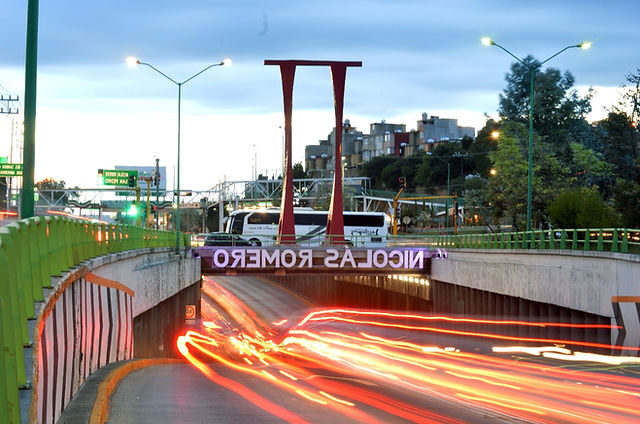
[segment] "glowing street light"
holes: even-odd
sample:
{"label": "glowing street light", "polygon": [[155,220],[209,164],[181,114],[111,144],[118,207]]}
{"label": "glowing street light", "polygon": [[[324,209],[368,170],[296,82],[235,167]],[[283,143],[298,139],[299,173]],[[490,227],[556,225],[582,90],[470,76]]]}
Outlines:
{"label": "glowing street light", "polygon": [[[480,42],[487,46],[496,46],[514,58],[528,69],[530,73],[530,99],[529,122],[528,166],[528,180],[527,203],[527,213],[526,230],[531,231],[531,217],[532,195],[532,177],[533,173],[532,166],[533,126],[533,109],[535,72],[537,68],[531,66],[502,46],[498,44],[489,37],[483,37]],[[567,46],[543,61],[539,63],[539,67],[565,51],[572,48],[580,48],[585,50],[591,48],[592,42],[582,42],[578,44]]]}
{"label": "glowing street light", "polygon": [[192,76],[181,82],[175,80],[148,63],[142,62],[134,57],[128,57],[126,60],[127,66],[134,67],[137,65],[143,65],[152,69],[170,81],[178,87],[178,113],[177,158],[176,205],[175,231],[176,233],[176,253],[179,253],[180,249],[180,150],[180,144],[181,128],[180,124],[181,118],[181,98],[182,86],[209,69],[216,66],[229,66],[231,63],[231,59],[225,59],[218,63],[211,64]]}

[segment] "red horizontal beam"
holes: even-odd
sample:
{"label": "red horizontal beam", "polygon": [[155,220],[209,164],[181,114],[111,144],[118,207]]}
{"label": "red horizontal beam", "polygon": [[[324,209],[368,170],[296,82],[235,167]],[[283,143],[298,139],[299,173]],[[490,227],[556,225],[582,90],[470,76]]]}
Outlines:
{"label": "red horizontal beam", "polygon": [[362,67],[362,61],[337,61],[315,60],[265,60],[263,65],[280,65],[287,64],[305,66],[327,66],[338,65],[356,67]]}

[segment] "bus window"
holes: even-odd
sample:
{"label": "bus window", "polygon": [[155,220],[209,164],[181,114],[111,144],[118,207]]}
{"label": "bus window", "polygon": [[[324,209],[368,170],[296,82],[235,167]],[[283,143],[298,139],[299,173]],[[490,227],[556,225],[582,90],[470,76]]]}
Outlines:
{"label": "bus window", "polygon": [[267,212],[253,212],[247,219],[247,224],[261,224],[278,225],[279,221],[279,213]]}
{"label": "bus window", "polygon": [[244,224],[244,219],[248,213],[237,213],[233,218],[232,222],[231,223],[231,231],[229,231],[233,234],[243,234]]}
{"label": "bus window", "polygon": [[325,226],[326,226],[327,222],[327,213],[302,213],[298,212],[300,213],[295,213],[294,217],[295,225]]}
{"label": "bus window", "polygon": [[385,226],[385,221],[383,215],[365,215],[359,214],[357,215],[344,213],[344,226],[355,227],[381,227]]}

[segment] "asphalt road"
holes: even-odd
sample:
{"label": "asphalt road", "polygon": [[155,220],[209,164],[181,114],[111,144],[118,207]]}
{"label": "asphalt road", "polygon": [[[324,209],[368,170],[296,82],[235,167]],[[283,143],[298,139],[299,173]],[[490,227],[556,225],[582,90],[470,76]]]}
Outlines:
{"label": "asphalt road", "polygon": [[[110,401],[110,423],[249,423],[301,422],[328,423],[372,422],[390,423],[425,422],[477,423],[580,422],[589,413],[606,422],[606,415],[599,416],[599,410],[584,412],[581,405],[547,395],[544,387],[531,387],[533,395],[523,392],[523,413],[514,413],[513,403],[507,411],[501,405],[501,386],[522,385],[516,390],[527,389],[527,385],[549,384],[549,392],[565,390],[565,374],[542,376],[527,381],[519,373],[535,374],[537,366],[546,367],[550,361],[533,358],[528,369],[521,356],[510,356],[508,361],[525,366],[513,376],[499,378],[485,387],[484,376],[501,371],[502,363],[493,364],[489,357],[485,368],[467,371],[491,352],[491,342],[474,338],[424,333],[393,327],[372,327],[350,314],[346,320],[308,322],[303,328],[311,333],[339,334],[342,339],[327,341],[340,346],[348,337],[356,338],[375,329],[375,337],[408,344],[415,343],[457,347],[470,353],[472,359],[456,358],[456,362],[447,363],[446,355],[433,357],[438,371],[429,370],[426,362],[418,363],[417,373],[411,374],[414,363],[402,357],[404,346],[388,352],[389,373],[407,373],[401,382],[386,378],[385,360],[373,372],[372,357],[364,356],[356,366],[336,352],[326,356],[316,353],[284,363],[274,363],[273,357],[265,356],[264,365],[255,362],[257,357],[227,353],[228,347],[216,346],[210,350],[257,372],[252,374],[195,352],[193,362],[202,366],[203,372],[191,364],[161,365],[137,370],[121,381]],[[233,327],[243,327],[247,333],[258,332],[286,319],[290,322],[279,327],[279,334],[270,334],[279,342],[308,313],[315,310],[312,304],[261,277],[212,277],[203,284],[203,316],[221,325],[216,341],[240,337]],[[316,392],[323,388],[341,400],[350,399],[354,402],[348,407],[331,407],[315,398],[306,399],[302,394],[312,385]],[[272,376],[285,370],[300,377],[293,390],[272,383],[259,372]],[[600,366],[601,369],[621,376],[634,378],[640,375],[638,366],[622,369]],[[358,348],[374,339],[358,340],[345,358],[360,356]],[[631,411],[629,416],[622,414],[617,422],[634,422],[637,417]],[[538,411],[531,413],[524,404],[541,401]],[[559,409],[566,402],[566,411],[577,407],[575,416]],[[560,372],[568,367],[580,368],[558,361]],[[459,380],[452,380],[451,375],[471,372]],[[463,402],[458,395],[466,390],[465,395],[471,402]],[[342,368],[331,365],[333,359],[346,366]],[[464,387],[455,385],[475,379]],[[421,353],[414,357],[418,361],[426,355]],[[584,387],[581,382],[566,387]],[[503,394],[507,402],[510,388]],[[253,367],[247,367],[241,360],[248,361]]]}

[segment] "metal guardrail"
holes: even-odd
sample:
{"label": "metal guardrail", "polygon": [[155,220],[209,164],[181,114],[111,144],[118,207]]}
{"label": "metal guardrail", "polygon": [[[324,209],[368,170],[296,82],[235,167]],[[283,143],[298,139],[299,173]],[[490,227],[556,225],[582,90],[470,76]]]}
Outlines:
{"label": "metal guardrail", "polygon": [[[523,232],[481,233],[446,234],[398,235],[375,236],[369,235],[345,235],[346,245],[356,247],[381,246],[427,246],[445,248],[498,249],[530,249],[545,250],[552,249],[594,251],[602,251],[640,254],[640,229],[610,228],[612,229],[560,229]],[[276,235],[255,235],[242,235],[245,240],[261,239],[260,246],[270,247],[280,245],[317,246],[329,244],[341,244],[342,236],[334,236],[335,243],[324,234],[309,236],[282,235],[280,241]]]}
{"label": "metal guardrail", "polygon": [[448,248],[495,249],[531,249],[544,250],[553,249],[629,253],[640,254],[640,229],[612,228],[604,229],[561,229],[520,232],[491,233],[477,234],[473,233],[454,235],[430,235],[425,240],[424,236],[419,236],[430,245]]}
{"label": "metal guardrail", "polygon": [[[39,216],[17,221],[0,228],[0,422],[20,422],[20,409],[18,393],[20,388],[30,388],[22,348],[31,346],[27,320],[36,318],[35,302],[44,302],[43,288],[51,288],[51,277],[56,276],[90,258],[121,251],[153,247],[175,247],[175,233],[125,225],[100,224],[55,216]],[[181,239],[181,246],[190,245],[190,238],[185,234]]]}

